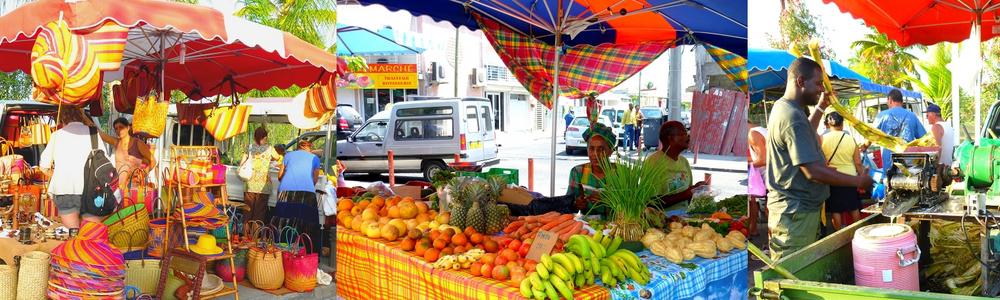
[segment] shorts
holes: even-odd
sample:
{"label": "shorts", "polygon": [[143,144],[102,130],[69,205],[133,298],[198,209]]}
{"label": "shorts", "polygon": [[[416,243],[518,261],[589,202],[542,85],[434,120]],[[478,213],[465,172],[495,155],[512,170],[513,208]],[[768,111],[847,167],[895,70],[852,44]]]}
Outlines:
{"label": "shorts", "polygon": [[861,209],[861,200],[856,187],[850,187],[830,186],[830,196],[826,202],[826,212],[837,213],[848,212]]}
{"label": "shorts", "polygon": [[58,211],[59,215],[64,215],[69,214],[76,213],[80,212],[82,195],[54,195],[53,200]]}

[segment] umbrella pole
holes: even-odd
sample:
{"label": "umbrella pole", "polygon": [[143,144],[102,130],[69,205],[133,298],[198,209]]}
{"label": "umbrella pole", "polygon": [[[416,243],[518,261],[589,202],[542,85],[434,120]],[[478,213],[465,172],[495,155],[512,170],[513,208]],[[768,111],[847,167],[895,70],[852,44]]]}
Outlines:
{"label": "umbrella pole", "polygon": [[552,121],[551,134],[552,141],[551,141],[550,180],[550,197],[555,195],[556,158],[556,152],[558,119],[555,113],[558,109],[559,93],[559,85],[561,38],[561,29],[557,29],[555,34],[554,61],[554,66],[553,87],[551,117]]}
{"label": "umbrella pole", "polygon": [[[981,121],[981,98],[982,94],[981,81],[983,63],[982,60],[977,60],[977,66],[975,81],[975,123],[974,121],[976,136],[974,141],[978,143],[982,132]],[[981,48],[980,50],[981,37],[982,17],[981,13],[977,13],[977,15],[973,25],[973,30],[972,37],[975,42],[975,50],[976,56],[982,58]]]}

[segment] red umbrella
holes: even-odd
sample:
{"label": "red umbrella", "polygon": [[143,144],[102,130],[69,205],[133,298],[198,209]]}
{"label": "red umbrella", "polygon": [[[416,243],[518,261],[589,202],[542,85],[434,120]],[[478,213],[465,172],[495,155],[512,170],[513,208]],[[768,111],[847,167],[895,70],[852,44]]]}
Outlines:
{"label": "red umbrella", "polygon": [[[995,1],[955,0],[823,0],[824,3],[835,3],[841,11],[859,19],[904,47],[918,44],[923,45],[931,45],[943,42],[958,43],[978,36],[980,42],[995,38],[1000,32],[1000,22],[998,22],[1000,4]],[[975,105],[975,131],[980,132],[981,70],[976,78]],[[953,104],[955,128],[959,128],[957,94]],[[979,47],[973,47],[975,52],[979,52]],[[989,29],[984,31],[983,26]]]}
{"label": "red umbrella", "polygon": [[36,36],[48,22],[63,19],[74,33],[92,31],[108,21],[129,29],[121,68],[103,73],[104,81],[118,80],[128,76],[138,76],[145,72],[159,77],[161,81],[153,84],[165,86],[166,90],[180,90],[195,98],[246,92],[253,89],[286,88],[292,85],[306,86],[328,77],[337,70],[337,60],[334,55],[287,33],[222,13],[209,7],[156,0],[88,0],[80,1],[58,0],[43,0],[25,4],[0,18],[0,56],[0,71],[22,70],[29,73],[31,65],[30,54]]}

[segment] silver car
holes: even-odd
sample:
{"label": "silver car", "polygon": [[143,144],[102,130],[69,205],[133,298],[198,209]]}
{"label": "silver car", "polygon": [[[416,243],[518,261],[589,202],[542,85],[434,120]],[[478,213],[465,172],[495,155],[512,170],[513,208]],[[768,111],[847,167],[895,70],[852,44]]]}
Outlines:
{"label": "silver car", "polygon": [[[585,117],[575,117],[568,127],[566,133],[565,141],[566,147],[566,152],[568,155],[572,155],[576,152],[581,152],[586,155],[587,144],[582,137],[583,132],[590,127],[590,121]],[[601,115],[597,121],[611,128],[612,124],[610,120],[607,116]]]}

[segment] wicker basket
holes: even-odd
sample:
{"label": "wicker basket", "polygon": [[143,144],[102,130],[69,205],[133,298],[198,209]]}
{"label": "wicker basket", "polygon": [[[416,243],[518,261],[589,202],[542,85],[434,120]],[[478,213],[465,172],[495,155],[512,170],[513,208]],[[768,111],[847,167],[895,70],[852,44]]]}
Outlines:
{"label": "wicker basket", "polygon": [[21,256],[17,285],[17,299],[22,300],[31,300],[35,299],[46,300],[47,285],[49,277],[50,254],[39,251],[31,251]]}
{"label": "wicker basket", "polygon": [[158,286],[161,269],[160,260],[154,259],[144,259],[140,260],[131,260],[126,262],[126,269],[125,284],[139,288],[142,294],[155,294]]}
{"label": "wicker basket", "polygon": [[0,300],[14,300],[16,295],[17,289],[17,268],[11,265],[0,265]]}

